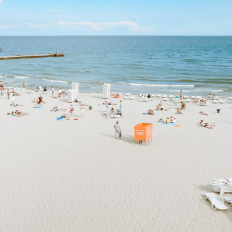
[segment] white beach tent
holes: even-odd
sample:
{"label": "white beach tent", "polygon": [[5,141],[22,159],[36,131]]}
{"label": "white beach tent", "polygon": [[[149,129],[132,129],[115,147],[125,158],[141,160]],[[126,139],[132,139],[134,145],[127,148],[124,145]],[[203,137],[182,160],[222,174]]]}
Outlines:
{"label": "white beach tent", "polygon": [[74,100],[73,90],[69,89],[67,93],[68,101],[70,103],[72,103]]}
{"label": "white beach tent", "polygon": [[79,95],[79,83],[77,83],[73,82],[72,84],[73,98],[76,99]]}
{"label": "white beach tent", "polygon": [[103,98],[107,99],[110,98],[110,86],[112,85],[105,83],[104,82],[103,91]]}

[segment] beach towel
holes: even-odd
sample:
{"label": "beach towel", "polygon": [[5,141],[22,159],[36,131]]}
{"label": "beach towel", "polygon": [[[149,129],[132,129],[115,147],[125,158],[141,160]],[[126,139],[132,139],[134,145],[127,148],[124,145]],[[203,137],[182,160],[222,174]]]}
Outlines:
{"label": "beach towel", "polygon": [[150,115],[154,116],[154,115],[147,113],[142,113],[145,115]]}
{"label": "beach towel", "polygon": [[42,108],[42,106],[38,106],[37,108]]}
{"label": "beach towel", "polygon": [[56,121],[57,120],[60,120],[64,118],[65,117],[57,117]]}
{"label": "beach towel", "polygon": [[176,125],[176,123],[167,123],[163,122],[163,124],[170,125]]}
{"label": "beach towel", "polygon": [[73,119],[76,120],[78,120],[78,118]]}

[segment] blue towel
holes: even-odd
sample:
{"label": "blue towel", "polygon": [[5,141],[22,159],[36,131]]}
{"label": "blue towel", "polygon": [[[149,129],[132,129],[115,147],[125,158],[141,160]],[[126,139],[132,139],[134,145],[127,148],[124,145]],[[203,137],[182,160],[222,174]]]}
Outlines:
{"label": "blue towel", "polygon": [[60,120],[64,118],[62,117],[57,117],[56,121],[57,120]]}
{"label": "blue towel", "polygon": [[171,125],[176,125],[176,123],[165,123],[165,122],[162,124]]}
{"label": "blue towel", "polygon": [[151,115],[153,114],[144,113],[143,114],[147,115]]}
{"label": "blue towel", "polygon": [[38,106],[37,108],[42,108],[42,106]]}

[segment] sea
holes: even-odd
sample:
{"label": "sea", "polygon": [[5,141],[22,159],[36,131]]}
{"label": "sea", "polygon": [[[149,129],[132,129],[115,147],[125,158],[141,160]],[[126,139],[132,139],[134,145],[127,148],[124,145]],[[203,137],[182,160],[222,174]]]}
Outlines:
{"label": "sea", "polygon": [[54,52],[64,53],[64,57],[56,57],[32,59],[0,60],[0,81],[5,74],[4,86],[22,86],[22,82],[25,81],[28,88],[34,89],[37,86],[51,88],[53,85],[55,89],[61,88],[70,89],[72,81],[80,83],[80,92],[103,92],[103,83],[110,83],[112,92],[139,94],[147,93],[154,94],[172,94],[177,95],[182,90],[185,95],[197,95],[204,96],[210,94],[225,96],[232,96],[232,37],[195,36],[22,36],[18,37],[14,36],[9,37],[5,36],[0,36],[0,48],[2,48],[1,56],[43,54],[56,53]]}

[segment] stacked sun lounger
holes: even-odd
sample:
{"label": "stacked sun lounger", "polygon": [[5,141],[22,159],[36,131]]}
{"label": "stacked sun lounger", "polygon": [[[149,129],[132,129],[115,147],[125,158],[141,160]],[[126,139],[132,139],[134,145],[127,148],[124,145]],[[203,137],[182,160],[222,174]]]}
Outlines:
{"label": "stacked sun lounger", "polygon": [[224,200],[232,204],[232,196],[226,196],[223,200],[223,194],[226,193],[232,193],[232,178],[227,178],[229,179],[216,179],[211,182],[211,186],[213,191],[221,194],[209,193],[205,193],[206,199],[207,199],[211,202],[212,208],[216,209],[225,210],[229,208],[224,204]]}

